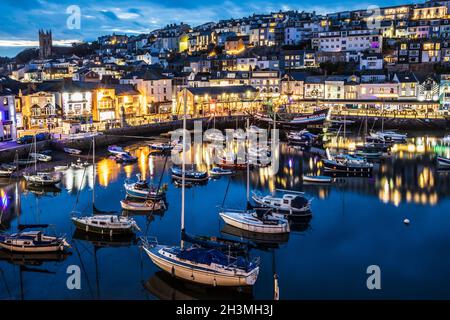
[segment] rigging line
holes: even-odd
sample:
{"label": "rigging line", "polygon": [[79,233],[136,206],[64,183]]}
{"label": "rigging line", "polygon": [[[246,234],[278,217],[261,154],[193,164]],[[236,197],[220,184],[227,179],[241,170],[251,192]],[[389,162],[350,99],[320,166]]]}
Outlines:
{"label": "rigging line", "polygon": [[222,204],[222,206],[223,208],[226,200],[226,199],[229,189],[231,182],[231,177],[229,177],[229,178],[226,190]]}
{"label": "rigging line", "polygon": [[93,290],[92,289],[89,279],[88,274],[85,267],[79,251],[75,240],[73,240],[73,246],[75,249],[79,258],[81,267],[84,273],[87,280],[88,285],[91,296],[94,298]]}

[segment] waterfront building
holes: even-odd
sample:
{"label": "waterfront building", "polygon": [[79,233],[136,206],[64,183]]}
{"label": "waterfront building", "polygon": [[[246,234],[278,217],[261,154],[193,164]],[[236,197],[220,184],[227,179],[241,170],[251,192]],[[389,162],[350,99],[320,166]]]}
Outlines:
{"label": "waterfront building", "polygon": [[142,107],[141,99],[142,99],[140,92],[132,85],[126,84],[97,84],[93,90],[92,98],[93,108],[93,120],[97,122],[124,122],[125,119],[135,118],[140,117],[146,114]]}
{"label": "waterfront building", "polygon": [[304,99],[304,83],[306,78],[309,74],[302,72],[297,72],[293,71],[295,72],[290,72],[285,74],[281,81],[281,92],[282,96],[287,98],[289,102],[290,101],[298,101]]}
{"label": "waterfront building", "polygon": [[304,99],[324,99],[325,97],[325,78],[327,77],[321,76],[309,76],[305,78],[304,85]]}
{"label": "waterfront building", "polygon": [[128,74],[120,80],[120,84],[126,84],[135,86],[142,95],[142,109],[141,114],[144,115],[158,113],[168,113],[171,111],[172,103],[172,81],[169,77],[162,75],[158,70],[147,69]]}
{"label": "waterfront building", "polygon": [[383,69],[383,62],[384,64],[383,55],[380,53],[365,53],[360,57],[359,64],[359,69],[362,70],[378,70]]}
{"label": "waterfront building", "polygon": [[417,97],[418,101],[435,101],[433,102],[439,101],[439,79],[437,79],[435,75],[431,74],[429,75],[422,76],[416,75],[416,76],[419,80]]}
{"label": "waterfront building", "polygon": [[345,97],[345,83],[348,77],[344,76],[327,76],[324,83],[325,84],[324,89],[325,90],[324,94],[324,98],[327,100],[343,100]]}
{"label": "waterfront building", "polygon": [[373,30],[367,29],[369,30],[353,30],[320,32],[317,37],[318,49],[320,51],[330,52],[353,51],[362,51],[371,50],[375,52],[382,52],[382,36],[377,29]]}
{"label": "waterfront building", "polygon": [[175,114],[182,114],[184,106],[184,97],[187,96],[187,108],[188,114],[195,115],[204,115],[227,112],[239,112],[248,111],[259,106],[259,102],[255,100],[257,97],[257,91],[254,87],[246,85],[241,86],[233,86],[225,87],[221,86],[193,88],[186,88],[178,93]]}
{"label": "waterfront building", "polygon": [[65,81],[63,84],[61,92],[62,92],[62,111],[64,120],[69,120],[80,121],[86,123],[92,122],[92,91],[95,86],[95,84],[91,82],[81,82]]}
{"label": "waterfront building", "polygon": [[414,73],[408,72],[406,73],[395,73],[393,77],[393,81],[398,83],[399,87],[399,92],[398,99],[401,100],[415,100],[417,99],[418,81]]}

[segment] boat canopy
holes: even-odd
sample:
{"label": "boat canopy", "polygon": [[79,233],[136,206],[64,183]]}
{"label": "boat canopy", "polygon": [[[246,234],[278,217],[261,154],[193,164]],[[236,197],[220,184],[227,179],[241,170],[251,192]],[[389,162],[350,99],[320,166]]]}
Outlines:
{"label": "boat canopy", "polygon": [[291,201],[291,206],[294,208],[301,209],[308,205],[309,201],[305,197],[295,196]]}

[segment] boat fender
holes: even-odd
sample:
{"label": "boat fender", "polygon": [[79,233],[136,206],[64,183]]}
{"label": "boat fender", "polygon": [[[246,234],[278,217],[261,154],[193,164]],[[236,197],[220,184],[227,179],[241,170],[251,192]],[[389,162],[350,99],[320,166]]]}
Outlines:
{"label": "boat fender", "polygon": [[214,278],[213,283],[214,287],[217,287],[217,282],[216,278]]}
{"label": "boat fender", "polygon": [[87,233],[88,231],[89,233],[89,226],[87,224],[85,229]]}
{"label": "boat fender", "polygon": [[172,266],[171,273],[172,276],[175,277],[175,270],[174,266]]}
{"label": "boat fender", "polygon": [[110,237],[114,236],[113,235],[113,231],[114,230],[110,229]]}
{"label": "boat fender", "polygon": [[405,225],[409,225],[410,224],[410,220],[406,218],[407,219],[403,219],[405,220],[403,221]]}

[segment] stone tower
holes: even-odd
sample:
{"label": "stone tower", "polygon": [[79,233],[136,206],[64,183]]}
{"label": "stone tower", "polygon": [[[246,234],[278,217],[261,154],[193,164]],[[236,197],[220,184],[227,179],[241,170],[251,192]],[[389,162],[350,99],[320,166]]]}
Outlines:
{"label": "stone tower", "polygon": [[39,30],[39,55],[40,59],[45,59],[51,57],[52,53],[52,33],[51,31],[47,31]]}

